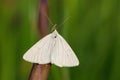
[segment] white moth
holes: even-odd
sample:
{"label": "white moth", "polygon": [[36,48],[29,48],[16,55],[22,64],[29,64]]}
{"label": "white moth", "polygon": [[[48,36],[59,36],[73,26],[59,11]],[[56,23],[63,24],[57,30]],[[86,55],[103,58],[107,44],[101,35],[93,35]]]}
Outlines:
{"label": "white moth", "polygon": [[57,31],[58,30],[54,30],[54,31],[40,40],[34,45],[24,54],[23,59],[29,62],[33,63],[44,64],[51,63],[56,65],[60,67],[68,67],[77,66],[79,65],[79,61],[76,56],[74,52],[69,45],[64,39]]}

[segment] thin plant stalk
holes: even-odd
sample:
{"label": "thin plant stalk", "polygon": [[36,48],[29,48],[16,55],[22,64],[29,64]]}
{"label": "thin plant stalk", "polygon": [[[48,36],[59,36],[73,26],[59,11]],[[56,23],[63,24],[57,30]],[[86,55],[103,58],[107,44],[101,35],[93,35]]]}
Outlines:
{"label": "thin plant stalk", "polygon": [[[38,27],[38,31],[41,37],[43,37],[47,34],[48,30],[48,23],[49,25],[47,17],[44,15],[48,15],[48,0],[40,0],[39,5],[39,12]],[[40,64],[34,63],[32,67],[31,74],[30,72],[29,79],[27,80],[47,80],[51,65],[50,63],[46,64]]]}

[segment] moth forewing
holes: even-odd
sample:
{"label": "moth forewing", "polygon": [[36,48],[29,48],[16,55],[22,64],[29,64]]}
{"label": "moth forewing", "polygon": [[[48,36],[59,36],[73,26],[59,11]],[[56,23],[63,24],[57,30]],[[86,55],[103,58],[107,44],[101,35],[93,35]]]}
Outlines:
{"label": "moth forewing", "polygon": [[73,50],[72,49],[62,36],[57,33],[57,37],[56,42],[52,56],[52,61],[51,62],[56,65],[60,67],[70,67],[79,65],[79,62]]}
{"label": "moth forewing", "polygon": [[52,46],[51,48],[52,42],[51,34],[50,34],[46,36],[40,40],[35,44],[24,54],[23,59],[32,63],[44,64],[49,63],[50,63],[50,56],[51,50]]}

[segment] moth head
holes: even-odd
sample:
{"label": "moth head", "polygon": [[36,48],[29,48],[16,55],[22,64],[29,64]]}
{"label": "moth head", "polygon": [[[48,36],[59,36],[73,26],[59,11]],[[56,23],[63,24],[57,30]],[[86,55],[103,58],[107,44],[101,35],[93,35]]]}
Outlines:
{"label": "moth head", "polygon": [[57,24],[55,24],[52,28],[51,30],[52,32],[56,30],[56,28]]}

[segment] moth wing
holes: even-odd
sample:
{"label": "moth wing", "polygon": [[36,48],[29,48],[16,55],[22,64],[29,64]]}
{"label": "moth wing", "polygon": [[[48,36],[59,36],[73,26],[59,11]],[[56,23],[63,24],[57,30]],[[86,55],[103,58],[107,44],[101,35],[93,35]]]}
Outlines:
{"label": "moth wing", "polygon": [[34,45],[23,55],[23,59],[29,62],[35,63],[42,64],[50,63],[50,59],[51,61],[50,56],[51,50],[52,46],[51,48],[52,44],[52,41],[51,34],[48,35],[40,40]]}
{"label": "moth wing", "polygon": [[69,45],[64,39],[61,35],[57,34],[59,35],[57,36],[55,45],[54,50],[52,54],[52,58],[51,62],[56,65],[60,67],[67,67],[78,66],[79,64],[79,59],[78,61],[77,57],[72,49]]}

